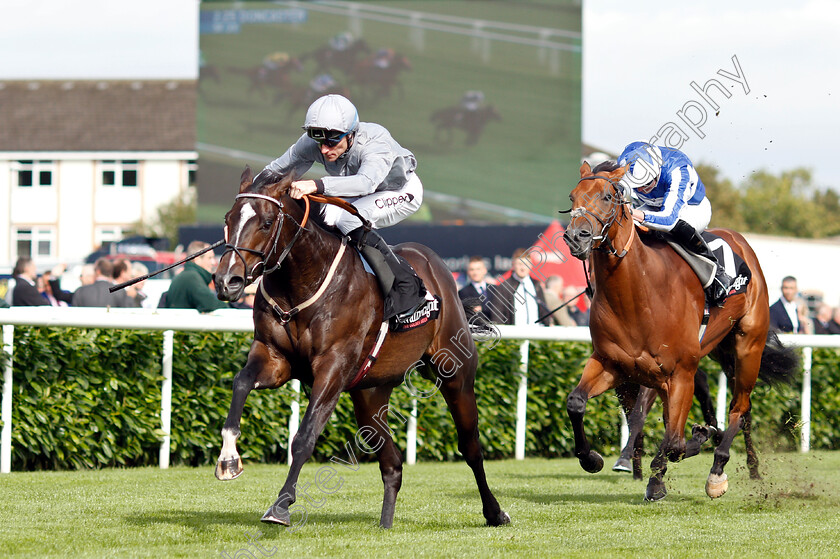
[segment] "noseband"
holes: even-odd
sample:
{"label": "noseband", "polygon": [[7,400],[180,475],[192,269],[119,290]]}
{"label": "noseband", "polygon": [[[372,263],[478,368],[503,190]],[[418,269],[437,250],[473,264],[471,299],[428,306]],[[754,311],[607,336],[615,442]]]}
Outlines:
{"label": "noseband", "polygon": [[[273,226],[267,243],[270,247],[268,252],[234,245],[229,242],[227,226],[225,230],[225,250],[222,257],[231,251],[242,260],[246,272],[245,276],[246,284],[250,284],[261,275],[267,275],[277,270],[288,255],[304,228],[309,208],[308,199],[306,205],[307,209],[302,225],[296,221],[293,217],[285,212],[282,202],[272,197],[255,193],[240,193],[235,198],[236,200],[250,198],[266,200],[277,206],[278,210],[278,218]],[[267,269],[269,262],[277,252],[277,246],[279,239],[279,233],[287,216],[299,227],[292,239],[286,246],[272,267]],[[261,260],[249,271],[242,251],[257,255]],[[262,271],[259,275],[256,272],[259,266],[262,266]]]}
{"label": "noseband", "polygon": [[[625,198],[623,189],[618,186],[615,181],[608,177],[597,175],[591,175],[580,178],[578,184],[587,180],[602,179],[608,182],[614,191],[615,199],[611,212],[604,220],[596,213],[583,206],[560,212],[562,213],[569,213],[572,221],[578,218],[586,218],[593,217],[601,226],[601,230],[599,234],[592,237],[592,240],[600,243],[594,250],[603,250],[614,256],[623,257],[626,253],[629,246],[624,248],[623,252],[619,254],[612,245],[612,243],[608,235],[609,230],[619,217],[623,217],[626,213],[618,209],[629,203]],[[608,198],[610,194],[606,193],[604,197],[608,202],[612,201]]]}

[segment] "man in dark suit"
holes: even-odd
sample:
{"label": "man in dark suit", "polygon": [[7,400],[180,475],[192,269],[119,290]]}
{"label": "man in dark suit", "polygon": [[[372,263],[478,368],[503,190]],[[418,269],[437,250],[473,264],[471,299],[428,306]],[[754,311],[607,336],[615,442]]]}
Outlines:
{"label": "man in dark suit", "polygon": [[[517,325],[529,325],[536,324],[539,317],[546,315],[549,311],[546,304],[543,290],[541,285],[530,277],[530,267],[526,261],[527,257],[525,249],[517,249],[513,255],[512,273],[509,278],[499,285],[489,287],[490,299],[485,306],[490,312],[491,321],[498,324]],[[550,324],[550,316],[546,316],[540,323],[546,326]]]}
{"label": "man in dark suit", "polygon": [[484,306],[488,296],[487,291],[488,285],[486,281],[487,269],[484,259],[480,256],[472,256],[469,261],[467,269],[467,275],[470,281],[458,293],[460,299],[465,305],[469,305],[476,313],[482,313],[484,317],[489,319],[489,314],[485,311]]}
{"label": "man in dark suit", "polygon": [[50,304],[37,288],[36,284],[37,276],[37,270],[34,261],[28,257],[20,257],[17,261],[13,272],[13,276],[15,280],[15,286],[12,295],[12,306],[41,306]]}
{"label": "man in dark suit", "polygon": [[803,330],[797,315],[796,297],[798,291],[796,278],[792,276],[786,276],[782,281],[781,290],[783,296],[770,307],[770,329],[787,333],[801,333]]}
{"label": "man in dark suit", "polygon": [[96,277],[95,281],[89,285],[84,285],[75,291],[72,300],[72,306],[79,307],[139,307],[139,305],[122,290],[111,294],[109,290],[112,285],[113,267],[110,261],[105,258],[99,258],[94,265]]}

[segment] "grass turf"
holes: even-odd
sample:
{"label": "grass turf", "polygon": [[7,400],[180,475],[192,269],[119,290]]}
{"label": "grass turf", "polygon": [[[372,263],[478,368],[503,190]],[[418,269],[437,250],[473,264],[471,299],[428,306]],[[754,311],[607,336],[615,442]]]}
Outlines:
{"label": "grass turf", "polygon": [[[294,512],[293,521],[302,523],[296,531],[258,523],[261,515],[273,501],[285,478],[285,465],[247,465],[243,477],[230,483],[216,482],[210,467],[188,468],[14,473],[0,477],[0,557],[266,557],[270,556],[341,557],[403,556],[430,557],[504,556],[623,557],[834,557],[840,542],[840,453],[816,452],[808,454],[762,454],[763,481],[749,481],[742,455],[734,455],[729,465],[730,490],[723,498],[710,502],[702,489],[712,458],[710,452],[679,464],[672,464],[666,477],[670,494],[662,503],[642,504],[644,484],[608,470],[614,459],[607,458],[605,471],[595,475],[584,473],[573,459],[486,462],[488,480],[502,506],[513,518],[510,527],[486,528],[472,474],[464,463],[424,463],[406,468],[392,531],[378,529],[382,487],[376,464],[364,464],[355,472],[334,464],[342,483],[329,495],[313,489],[321,464],[306,465],[299,482],[310,484],[306,519]],[[247,534],[256,535],[260,550],[249,543]]]}

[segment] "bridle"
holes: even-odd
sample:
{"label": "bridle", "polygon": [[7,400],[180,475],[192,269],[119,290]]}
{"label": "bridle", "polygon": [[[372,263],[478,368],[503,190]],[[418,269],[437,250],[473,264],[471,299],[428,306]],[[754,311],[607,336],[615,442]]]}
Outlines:
{"label": "bridle", "polygon": [[[581,178],[577,184],[587,180],[602,179],[608,182],[612,187],[613,193],[606,192],[607,188],[602,192],[603,198],[608,202],[612,202],[612,210],[609,215],[602,219],[598,212],[594,212],[583,205],[560,213],[569,213],[571,218],[570,226],[575,219],[583,218],[592,223],[590,217],[597,221],[601,226],[600,234],[592,236],[592,241],[599,243],[592,250],[602,250],[613,256],[620,258],[625,256],[634,236],[633,231],[621,253],[614,248],[608,234],[609,230],[618,219],[627,217],[623,207],[630,202],[624,197],[624,190],[615,181],[608,177],[599,175],[590,175]],[[611,200],[611,196],[615,196],[615,201]]]}
{"label": "bridle", "polygon": [[[309,199],[305,198],[306,208],[303,221],[299,224],[291,215],[285,213],[283,202],[270,196],[254,193],[240,193],[234,199],[259,199],[268,201],[277,206],[278,214],[272,226],[267,243],[270,247],[268,251],[248,248],[231,244],[228,238],[228,230],[225,226],[225,250],[222,257],[228,252],[232,252],[241,259],[245,270],[245,278],[246,284],[250,284],[260,276],[269,274],[277,270],[290,252],[304,229],[309,215]],[[279,239],[279,233],[283,226],[286,216],[298,226],[293,237],[280,254],[272,267],[268,268],[269,263],[277,252]],[[243,251],[257,255],[260,259],[249,272]],[[260,266],[263,270],[257,275],[257,271]]]}

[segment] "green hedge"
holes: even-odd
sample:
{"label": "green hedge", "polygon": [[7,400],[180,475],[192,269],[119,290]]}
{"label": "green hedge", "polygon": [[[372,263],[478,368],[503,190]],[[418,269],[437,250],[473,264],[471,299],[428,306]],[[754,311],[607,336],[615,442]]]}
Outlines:
{"label": "green hedge", "polygon": [[[136,331],[21,327],[15,329],[13,415],[13,470],[70,469],[157,464],[160,445],[160,401],[162,334]],[[244,365],[251,338],[247,334],[177,333],[175,337],[171,463],[197,466],[215,463],[221,444],[220,433],[230,402],[233,375]],[[531,343],[530,358],[526,452],[530,456],[561,457],[573,454],[573,438],[565,407],[567,396],[577,383],[591,346],[584,343]],[[479,343],[480,363],[476,382],[482,443],[487,459],[509,458],[514,455],[516,395],[519,382],[519,342],[501,342],[494,346]],[[294,392],[285,388],[251,392],[246,405],[238,448],[246,462],[285,462],[289,411]],[[758,386],[753,397],[755,439],[759,447],[798,448],[801,380],[795,386],[773,388]],[[832,388],[840,383],[840,350],[815,350],[813,363],[812,448],[833,449],[840,440],[840,394]],[[418,400],[418,460],[450,460],[458,458],[456,431],[441,394]],[[595,449],[607,454],[618,452],[620,422],[616,395],[610,392],[588,403],[585,428]],[[344,393],[316,448],[315,460],[345,455],[345,443],[354,441],[356,427],[350,398]],[[398,447],[405,448],[405,429],[396,412],[407,418],[411,410],[411,395],[404,385],[393,390],[391,424]],[[661,404],[657,404],[646,425],[649,453],[661,439]],[[416,386],[421,393],[434,390],[431,383],[422,379]],[[688,423],[702,420],[696,402]],[[300,399],[306,408],[305,390]]]}

